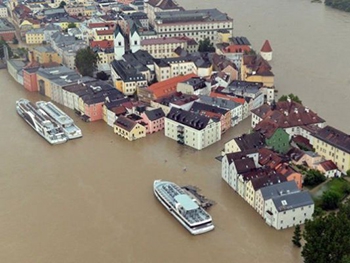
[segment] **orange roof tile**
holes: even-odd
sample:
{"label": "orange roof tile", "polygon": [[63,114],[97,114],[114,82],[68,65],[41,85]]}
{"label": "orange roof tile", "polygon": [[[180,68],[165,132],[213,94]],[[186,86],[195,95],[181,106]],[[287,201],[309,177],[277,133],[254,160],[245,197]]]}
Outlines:
{"label": "orange roof tile", "polygon": [[176,92],[176,85],[181,82],[185,81],[194,77],[199,77],[195,74],[193,73],[189,73],[191,74],[177,76],[160,82],[153,84],[147,88],[150,91],[154,94],[155,98],[160,98],[162,97]]}

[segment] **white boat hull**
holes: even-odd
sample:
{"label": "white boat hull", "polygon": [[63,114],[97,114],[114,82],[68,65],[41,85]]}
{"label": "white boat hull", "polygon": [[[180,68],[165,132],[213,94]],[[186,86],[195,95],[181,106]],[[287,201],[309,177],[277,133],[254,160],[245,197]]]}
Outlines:
{"label": "white boat hull", "polygon": [[[171,206],[172,205],[167,204],[160,196],[157,191],[155,185],[154,186],[154,193],[156,197],[163,206],[180,222],[192,235],[197,235],[205,233],[211,231],[215,228],[213,224],[210,222],[205,225],[202,225],[198,227],[191,227],[184,222],[184,221]],[[156,180],[155,183],[157,182]]]}

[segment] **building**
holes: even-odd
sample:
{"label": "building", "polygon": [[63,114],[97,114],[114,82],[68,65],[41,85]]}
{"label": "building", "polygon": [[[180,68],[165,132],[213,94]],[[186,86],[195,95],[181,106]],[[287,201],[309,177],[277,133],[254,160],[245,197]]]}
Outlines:
{"label": "building", "polygon": [[265,146],[265,138],[262,134],[258,132],[254,132],[254,133],[247,134],[243,134],[242,136],[234,138],[226,143],[225,144],[224,149],[224,153],[229,154],[227,153],[231,153],[243,151],[255,149],[256,151],[261,148]]}
{"label": "building", "polygon": [[309,137],[312,131],[317,129],[313,129],[313,126],[323,127],[325,121],[321,118],[314,112],[308,108],[296,102],[292,101],[289,98],[288,101],[284,101],[273,103],[270,105],[265,104],[256,109],[252,110],[252,129],[261,121],[274,123],[274,125],[285,130],[289,135],[291,140],[292,136],[301,135]]}
{"label": "building", "polygon": [[198,98],[197,96],[184,94],[180,92],[176,92],[176,93],[159,99],[150,101],[150,106],[154,108],[161,108],[165,114],[166,116],[170,111],[172,107],[180,109],[187,111],[189,111],[193,104]]}
{"label": "building", "polygon": [[216,45],[216,53],[220,55],[224,55],[228,59],[232,60],[239,70],[241,67],[242,59],[244,54],[250,52],[251,50],[251,45],[249,41],[246,37],[232,37],[231,40],[227,41],[219,41],[221,42]]}
{"label": "building", "polygon": [[84,94],[80,94],[78,101],[79,107],[78,109],[83,119],[87,121],[97,121],[103,119],[103,106],[106,101],[109,101],[124,98],[124,95],[122,94],[112,86],[102,81],[94,81],[86,84],[87,89],[86,89]]}
{"label": "building", "polygon": [[44,38],[44,29],[40,28],[38,29],[33,29],[26,32],[25,36],[26,40],[26,44],[43,44]]}
{"label": "building", "polygon": [[327,126],[311,134],[313,138],[312,140],[312,144],[316,152],[322,156],[327,160],[330,160],[334,162],[338,168],[342,173],[346,173],[350,168],[350,135],[347,134],[331,126]]}
{"label": "building", "polygon": [[164,80],[165,81],[160,81],[149,86],[150,87],[145,87],[139,86],[137,90],[137,94],[139,98],[139,100],[147,104],[150,104],[152,100],[158,100],[167,97],[176,93],[177,92],[176,90],[178,83],[185,81],[194,77],[199,77],[193,73],[185,75],[182,76],[182,75]]}
{"label": "building", "polygon": [[275,184],[268,186],[263,187],[259,189],[256,193],[255,204],[255,209],[262,218],[266,217],[265,216],[265,204],[267,200],[277,197],[292,193],[296,193],[300,192],[300,189],[299,189],[294,181],[284,181],[279,184]]}
{"label": "building", "polygon": [[0,18],[0,38],[4,39],[6,42],[11,43],[15,37],[15,29],[13,25],[7,20],[3,18]]}
{"label": "building", "polygon": [[329,160],[325,161],[324,161],[318,164],[317,168],[320,172],[324,174],[326,178],[330,178],[339,177],[341,176],[341,172],[338,168],[334,163],[333,161]]}
{"label": "building", "polygon": [[284,156],[280,155],[273,151],[267,148],[261,148],[258,150],[259,154],[259,165],[264,166],[264,167],[267,166],[273,169],[274,169],[279,166],[279,165],[285,161],[289,161]]}
{"label": "building", "polygon": [[215,121],[205,116],[191,112],[188,112],[180,109],[172,108],[165,118],[165,136],[174,140],[181,144],[189,146],[198,150],[200,150],[220,140],[221,138],[221,121]]}
{"label": "building", "polygon": [[225,88],[219,88],[215,91],[232,96],[243,98],[248,101],[248,108],[249,112],[259,107],[264,104],[265,98],[262,88],[262,83],[256,83],[244,81],[234,80]]}
{"label": "building", "polygon": [[187,49],[187,40],[182,39],[180,38],[168,37],[164,37],[162,38],[152,38],[141,40],[141,49],[145,50],[146,51],[155,58],[169,58],[176,57],[176,54],[174,52],[176,48],[180,47],[184,49]]}
{"label": "building", "polygon": [[178,4],[171,0],[150,0],[144,2],[144,11],[149,19],[150,24],[154,26],[155,21],[156,13],[163,12],[179,11],[184,10],[182,7],[178,6]]}
{"label": "building", "polygon": [[265,40],[265,41],[260,51],[260,54],[263,59],[267,61],[271,61],[272,59],[272,49],[268,40]]}
{"label": "building", "polygon": [[64,66],[57,66],[59,67],[47,68],[39,68],[36,73],[37,77],[37,89],[41,95],[47,96],[53,100],[58,102],[61,100],[56,97],[60,97],[60,89],[64,86],[72,85],[82,77],[79,74],[72,70]]}
{"label": "building", "polygon": [[252,171],[258,167],[258,152],[252,149],[251,150],[245,151],[226,154],[223,156],[221,164],[222,168],[221,175],[222,177],[234,191],[238,192],[238,179],[239,175]]}
{"label": "building", "polygon": [[243,55],[242,59],[241,68],[241,80],[251,82],[259,82],[264,84],[262,85],[266,87],[273,88],[274,86],[274,75],[271,70],[272,70],[272,68],[269,63],[260,56],[254,55]]}
{"label": "building", "polygon": [[7,69],[9,73],[13,78],[15,81],[22,85],[23,85],[24,81],[23,80],[23,68],[25,65],[25,63],[21,60],[9,59],[7,62]]}
{"label": "building", "polygon": [[172,11],[155,13],[154,28],[157,33],[160,37],[175,37],[185,35],[193,39],[198,42],[203,39],[209,38],[211,42],[218,42],[218,31],[223,30],[228,30],[231,35],[233,35],[233,19],[226,14],[221,12],[217,9],[194,9],[196,10]]}
{"label": "building", "polygon": [[115,133],[124,138],[130,141],[133,141],[142,138],[146,136],[146,127],[141,124],[124,116],[121,116],[115,121],[114,126],[114,133]]}
{"label": "building", "polygon": [[265,220],[268,225],[273,227],[278,230],[287,228],[302,224],[307,220],[311,219],[314,212],[314,203],[309,192],[305,191],[302,191],[280,196],[266,200],[264,208],[265,208],[264,215]]}
{"label": "building", "polygon": [[155,108],[157,109],[148,110],[144,111],[141,115],[143,122],[147,124],[146,129],[147,127],[147,133],[154,133],[164,129],[164,123],[165,115],[162,109],[160,108]]}
{"label": "building", "polygon": [[195,95],[197,96],[202,95],[209,95],[211,90],[211,86],[210,85],[205,78],[198,77],[194,77],[189,79],[182,82],[178,83],[176,88],[177,92],[180,92],[184,94]]}
{"label": "building", "polygon": [[60,57],[56,51],[50,46],[38,46],[33,49],[34,50],[29,52],[29,60],[32,61],[34,60],[35,61],[41,64],[52,63],[62,64],[62,57]]}
{"label": "building", "polygon": [[303,189],[302,188],[303,177],[302,174],[298,172],[291,167],[286,163],[283,163],[281,164],[275,168],[276,171],[284,176],[285,176],[288,181],[295,181],[299,189]]}
{"label": "building", "polygon": [[231,119],[232,121],[231,111],[225,108],[218,107],[217,105],[202,103],[198,101],[194,102],[190,110],[190,111],[198,114],[203,115],[221,122],[221,132],[223,133],[227,131],[231,126]]}
{"label": "building", "polygon": [[33,92],[37,92],[38,90],[37,72],[39,69],[39,65],[35,65],[33,66],[27,66],[23,68],[23,85],[26,90]]}
{"label": "building", "polygon": [[290,148],[289,142],[290,140],[289,134],[282,128],[278,127],[277,123],[271,122],[262,121],[256,125],[254,129],[254,131],[259,132],[264,135],[266,145],[270,147],[275,151],[279,153],[287,153]]}
{"label": "building", "polygon": [[141,49],[141,39],[140,34],[135,23],[134,23],[130,29],[129,31],[125,29],[124,31],[118,23],[116,26],[113,35],[114,44],[115,60],[116,60],[122,59],[123,55],[128,51],[130,51],[133,53]]}
{"label": "building", "polygon": [[237,102],[222,98],[213,97],[202,95],[199,96],[199,101],[202,103],[208,104],[214,106],[225,109],[230,110],[231,114],[231,125],[232,127],[236,125],[242,121],[242,105],[238,103]]}
{"label": "building", "polygon": [[115,122],[119,116],[123,115],[124,117],[127,113],[127,110],[125,106],[123,106],[123,103],[129,102],[131,100],[128,98],[123,98],[111,101],[109,99],[104,102],[103,107],[103,119],[109,126],[113,127]]}
{"label": "building", "polygon": [[1,3],[0,6],[0,18],[6,18],[8,17],[8,13],[7,8],[4,4]]}
{"label": "building", "polygon": [[113,82],[116,88],[124,94],[127,95],[131,95],[135,94],[137,89],[141,87],[147,86],[147,80],[142,72],[146,73],[148,70],[147,66],[140,69],[136,69],[130,64],[123,60],[113,60],[111,67],[111,74]]}
{"label": "building", "polygon": [[250,172],[248,177],[247,175],[242,176],[242,180],[246,179],[244,195],[243,197],[248,204],[255,208],[256,199],[256,195],[257,191],[264,187],[272,185],[279,184],[283,182],[286,182],[287,180],[284,176],[279,174],[274,170],[269,167],[263,167],[265,168],[260,168],[255,171]]}
{"label": "building", "polygon": [[158,81],[162,81],[182,75],[184,75],[192,73],[197,73],[196,66],[194,62],[191,58],[183,57],[175,57],[177,58],[172,58],[156,59],[155,62],[155,71],[156,77]]}

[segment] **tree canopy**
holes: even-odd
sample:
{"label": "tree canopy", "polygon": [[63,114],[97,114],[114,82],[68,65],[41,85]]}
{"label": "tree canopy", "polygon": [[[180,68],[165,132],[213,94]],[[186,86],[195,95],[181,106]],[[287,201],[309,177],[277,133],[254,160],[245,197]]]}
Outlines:
{"label": "tree canopy", "polygon": [[289,97],[292,100],[290,101],[298,102],[296,103],[302,104],[302,102],[299,98],[299,97],[295,95],[292,93],[288,95],[282,95],[279,99],[278,101],[287,101]]}
{"label": "tree canopy", "polygon": [[320,217],[316,217],[313,221],[306,221],[305,228],[303,234],[305,244],[302,250],[302,254],[305,263],[349,263],[350,255],[350,200],[346,204],[342,205],[337,213],[332,212],[332,213]]}
{"label": "tree canopy", "polygon": [[334,8],[348,12],[350,12],[350,0],[325,0],[325,5],[330,6]]}
{"label": "tree canopy", "polygon": [[98,55],[95,52],[94,54],[93,50],[89,47],[82,49],[78,50],[76,56],[75,61],[75,65],[81,75],[86,76],[93,76],[93,73],[99,59]]}
{"label": "tree canopy", "polygon": [[214,49],[213,43],[211,43],[209,38],[205,38],[204,40],[200,40],[199,43],[198,51],[201,52],[215,52],[215,47]]}
{"label": "tree canopy", "polygon": [[313,169],[309,169],[306,173],[304,180],[304,185],[307,186],[314,186],[319,184],[325,181],[326,179],[326,178],[320,171]]}
{"label": "tree canopy", "polygon": [[59,8],[65,8],[63,7],[67,4],[66,3],[65,1],[61,1],[59,5]]}
{"label": "tree canopy", "polygon": [[4,59],[5,57],[5,51],[7,48],[9,58],[11,58],[13,55],[13,53],[10,47],[2,37],[0,39],[0,59]]}
{"label": "tree canopy", "polygon": [[74,22],[70,22],[67,27],[70,28],[76,28],[76,24]]}

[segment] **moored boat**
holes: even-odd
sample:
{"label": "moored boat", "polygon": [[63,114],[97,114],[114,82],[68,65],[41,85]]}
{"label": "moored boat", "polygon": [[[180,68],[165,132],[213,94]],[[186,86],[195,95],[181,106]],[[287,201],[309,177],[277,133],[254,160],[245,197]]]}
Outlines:
{"label": "moored boat", "polygon": [[82,137],[82,133],[80,128],[75,125],[73,119],[72,119],[55,105],[51,102],[39,101],[35,103],[37,107],[43,110],[52,118],[58,123],[63,130],[63,131],[68,138],[69,139],[73,139]]}
{"label": "moored boat", "polygon": [[160,180],[155,180],[153,187],[154,193],[157,198],[178,221],[192,234],[195,235],[205,233],[214,229],[211,216],[201,207],[199,205],[196,200],[192,198],[186,191],[179,186],[174,183]]}
{"label": "moored boat", "polygon": [[64,133],[61,127],[55,122],[41,109],[37,107],[28,100],[24,99],[19,99],[21,100],[16,101],[16,108],[17,112],[36,132],[44,138],[51,144],[58,144],[66,142],[67,138]]}

